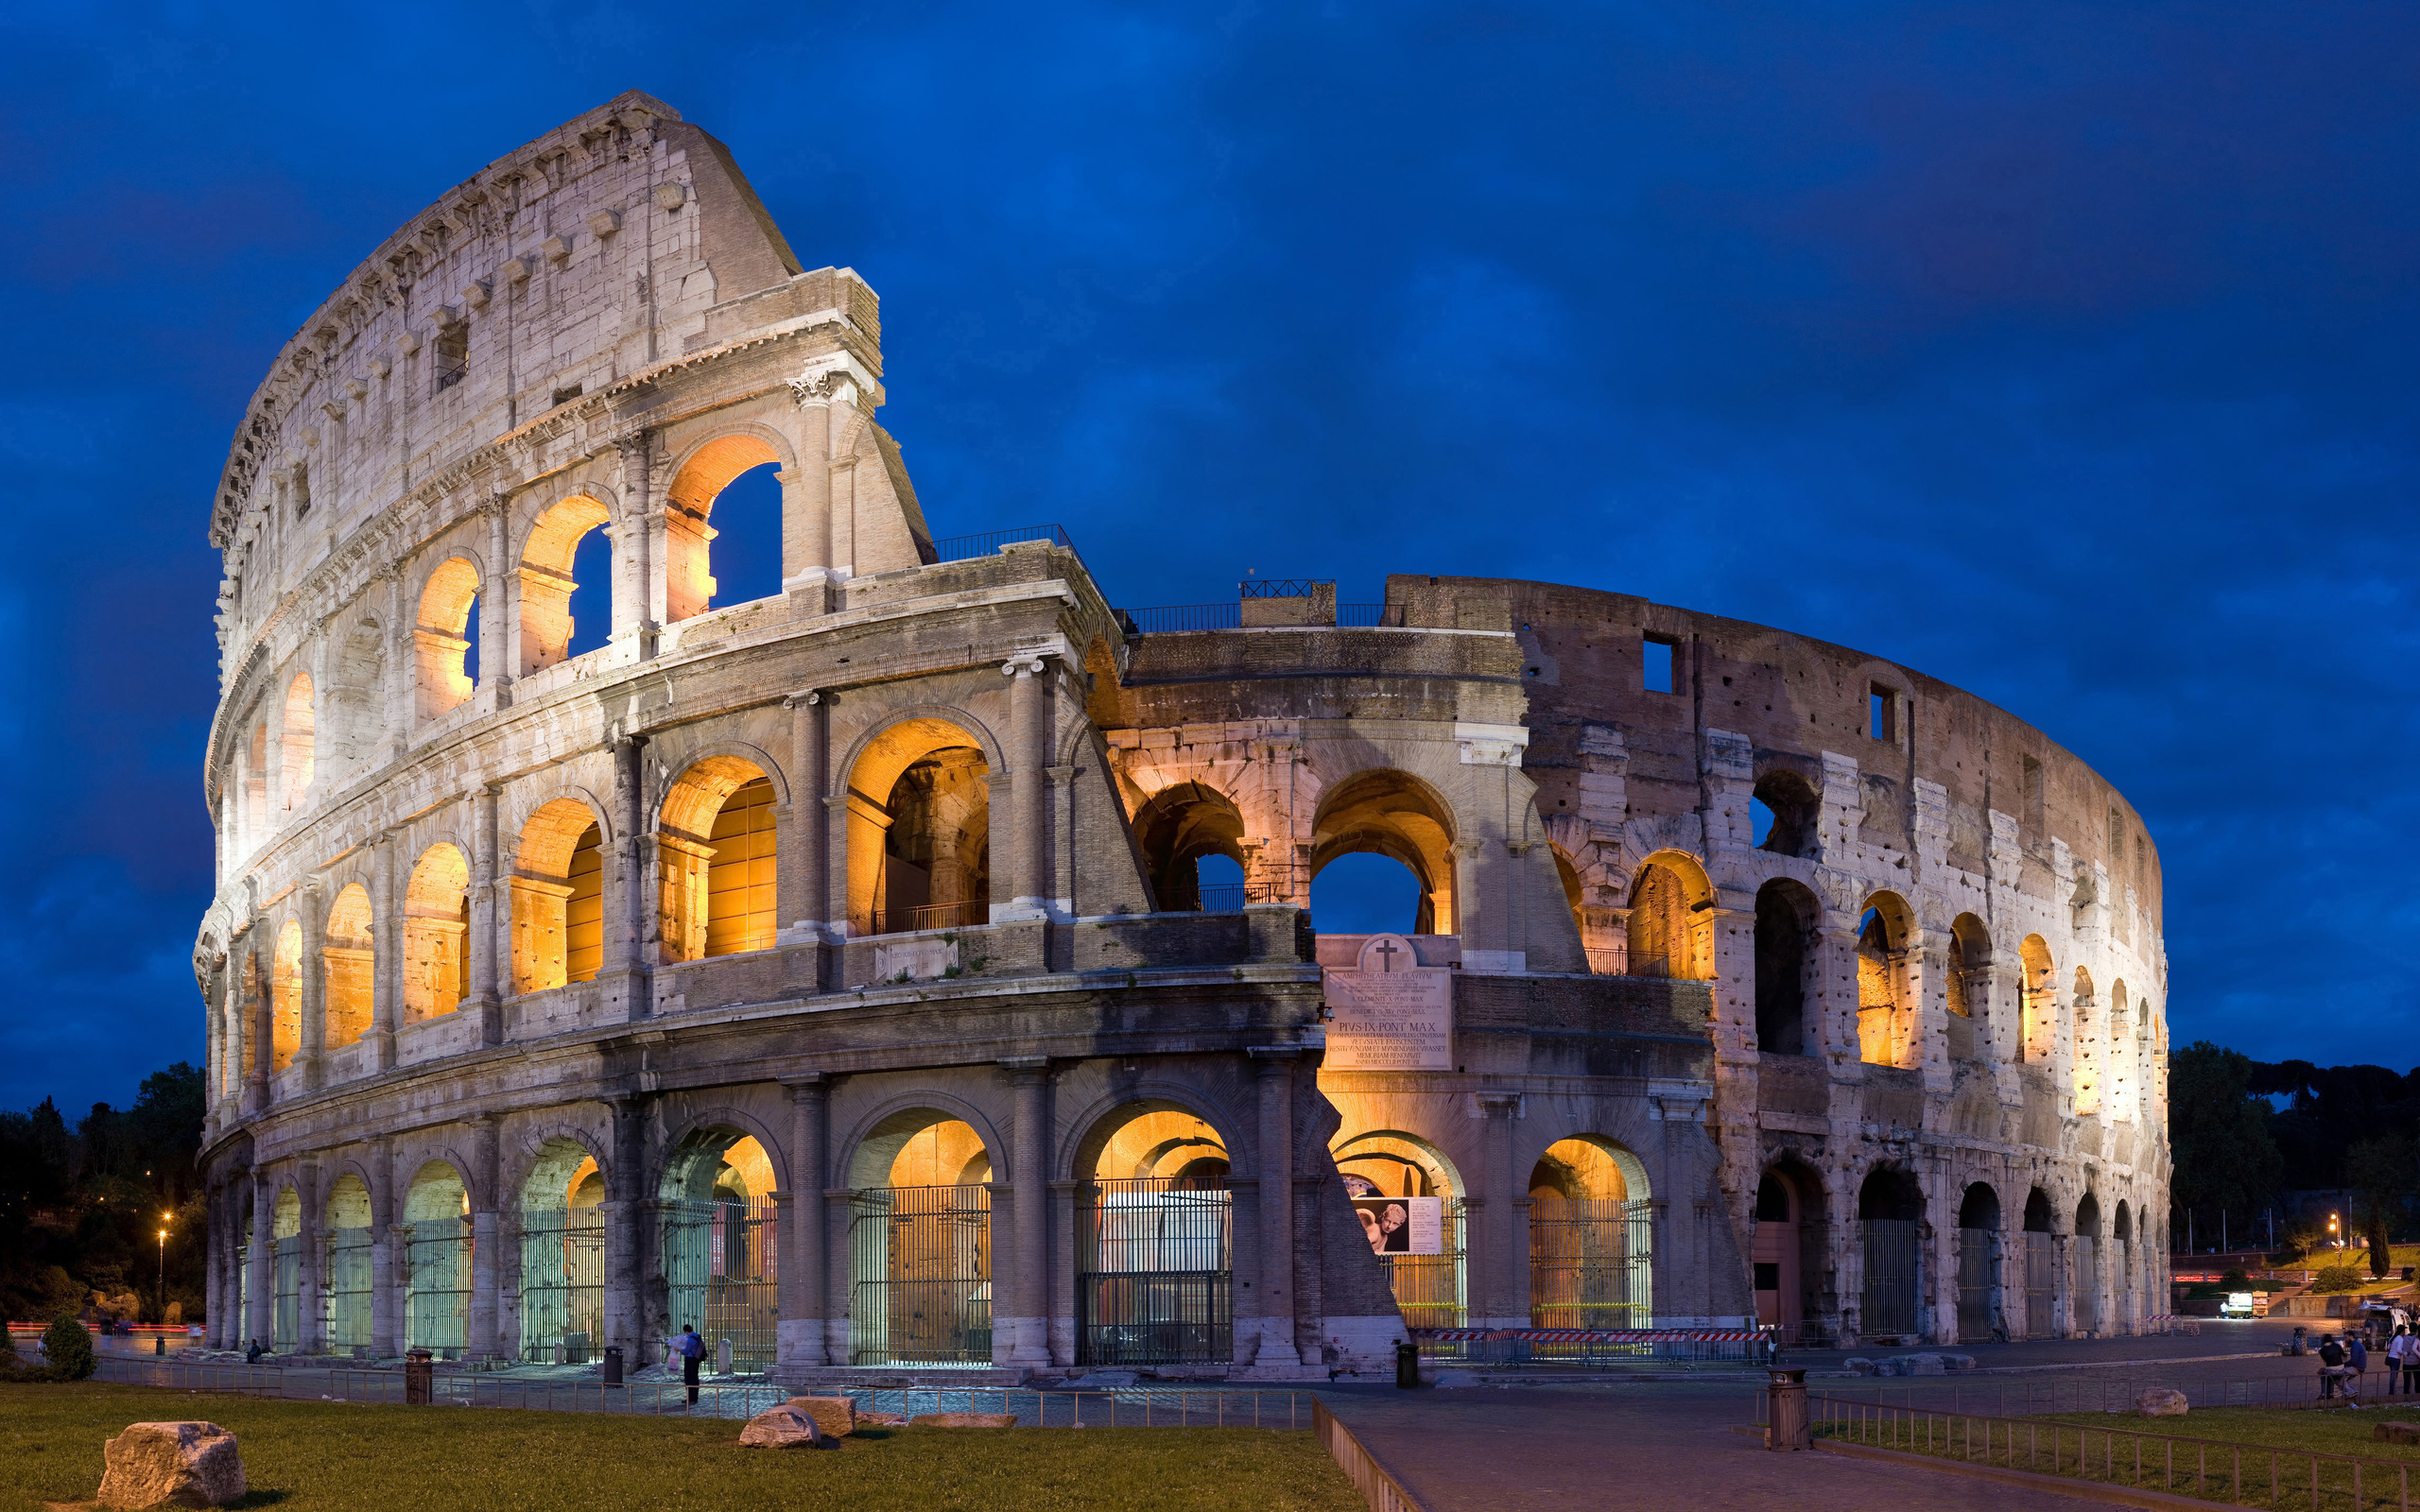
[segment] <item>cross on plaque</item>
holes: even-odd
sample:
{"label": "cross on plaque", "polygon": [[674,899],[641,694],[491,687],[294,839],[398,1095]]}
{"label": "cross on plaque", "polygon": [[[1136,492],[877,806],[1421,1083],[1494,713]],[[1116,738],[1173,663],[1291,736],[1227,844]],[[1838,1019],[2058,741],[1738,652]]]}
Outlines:
{"label": "cross on plaque", "polygon": [[1383,941],[1374,948],[1375,954],[1381,954],[1382,960],[1382,971],[1391,972],[1392,969],[1392,956],[1403,952],[1390,940]]}

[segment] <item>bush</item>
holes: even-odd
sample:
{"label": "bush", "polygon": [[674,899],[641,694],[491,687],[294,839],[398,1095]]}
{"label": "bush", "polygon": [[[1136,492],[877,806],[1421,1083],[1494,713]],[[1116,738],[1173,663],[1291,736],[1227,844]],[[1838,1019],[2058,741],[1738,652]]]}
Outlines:
{"label": "bush", "polygon": [[2314,1294],[2336,1294],[2357,1292],[2363,1284],[2363,1279],[2358,1267],[2342,1264],[2331,1264],[2319,1270],[2310,1290]]}
{"label": "bush", "polygon": [[95,1373],[97,1363],[92,1338],[82,1323],[74,1314],[60,1314],[46,1329],[43,1338],[44,1351],[55,1379],[79,1382]]}

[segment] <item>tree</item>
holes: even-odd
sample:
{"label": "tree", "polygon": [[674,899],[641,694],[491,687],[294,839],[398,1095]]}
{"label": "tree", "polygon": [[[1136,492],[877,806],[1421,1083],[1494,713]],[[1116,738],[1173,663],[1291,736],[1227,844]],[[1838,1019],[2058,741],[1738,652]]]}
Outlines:
{"label": "tree", "polygon": [[2360,1193],[2373,1278],[2385,1279],[2390,1267],[2391,1221],[2401,1213],[2414,1185],[2415,1150],[2412,1142],[2400,1134],[2362,1141],[2348,1147],[2344,1160],[2345,1184]]}
{"label": "tree", "polygon": [[2249,1089],[2255,1064],[2244,1055],[2200,1040],[2172,1055],[2169,1072],[2170,1143],[2173,1158],[2172,1197],[2178,1207],[2204,1223],[2222,1211],[2248,1213],[2265,1204],[2276,1190],[2284,1162],[2270,1130],[2270,1106]]}

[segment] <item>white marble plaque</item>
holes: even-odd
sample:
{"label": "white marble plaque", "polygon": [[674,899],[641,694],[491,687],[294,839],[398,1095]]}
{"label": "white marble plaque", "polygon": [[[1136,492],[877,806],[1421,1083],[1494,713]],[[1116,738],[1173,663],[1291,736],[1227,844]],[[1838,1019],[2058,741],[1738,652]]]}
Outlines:
{"label": "white marble plaque", "polygon": [[1329,968],[1322,971],[1326,1000],[1333,1018],[1327,1026],[1325,1066],[1347,1071],[1453,1070],[1450,969],[1418,967],[1411,944],[1398,935],[1377,935],[1365,941],[1356,969]]}

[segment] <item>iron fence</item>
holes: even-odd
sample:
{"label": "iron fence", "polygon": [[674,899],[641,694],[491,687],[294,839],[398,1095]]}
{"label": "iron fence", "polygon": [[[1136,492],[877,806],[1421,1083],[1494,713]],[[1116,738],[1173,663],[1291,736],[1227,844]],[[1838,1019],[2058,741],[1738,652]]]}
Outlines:
{"label": "iron fence", "polygon": [[272,1298],[270,1348],[281,1350],[298,1349],[300,1342],[300,1316],[301,1241],[299,1236],[285,1236],[272,1240]]}
{"label": "iron fence", "polygon": [[1241,883],[1198,885],[1199,911],[1208,913],[1224,913],[1240,912],[1248,902],[1246,885]]}
{"label": "iron fence", "polygon": [[993,1315],[989,1189],[982,1182],[953,1185],[859,1190],[853,1197],[850,1240],[852,1265],[850,1332],[852,1364],[930,1363],[989,1363],[992,1357]]}
{"label": "iron fence", "polygon": [[977,900],[944,903],[917,905],[903,909],[875,910],[871,914],[869,935],[878,935],[982,926],[989,923],[989,901]]}
{"label": "iron fence", "polygon": [[1962,1228],[1958,1230],[1959,1263],[1957,1313],[1959,1338],[1963,1342],[1984,1342],[1991,1338],[1995,1326],[1993,1300],[1994,1287],[1994,1261],[1997,1236],[1992,1229]]}
{"label": "iron fence", "polygon": [[1868,1336],[1910,1335],[1918,1332],[1917,1306],[1921,1242],[1916,1220],[1869,1219],[1861,1221],[1864,1269],[1861,1329]]}
{"label": "iron fence", "polygon": [[1031,541],[1046,541],[1071,551],[1077,550],[1070,537],[1059,524],[1052,524],[1013,527],[938,540],[933,544],[936,563],[993,557],[1005,545]]}
{"label": "iron fence", "polygon": [[2028,1230],[2024,1235],[2024,1246],[2027,1335],[2032,1339],[2056,1337],[2054,1304],[2055,1287],[2055,1259],[2051,1234]]}
{"label": "iron fence", "polygon": [[1643,1326],[1652,1320],[1651,1205],[1644,1201],[1565,1197],[1551,1193],[1534,1199],[1530,1217],[1531,1321],[1536,1329],[1620,1329]]}
{"label": "iron fence", "polygon": [[459,1358],[467,1344],[467,1318],[472,1285],[473,1240],[469,1217],[417,1220],[406,1225],[406,1342],[409,1348],[426,1349],[445,1359]]}
{"label": "iron fence", "polygon": [[1449,1329],[1461,1327],[1467,1319],[1466,1262],[1467,1200],[1457,1197],[1443,1204],[1443,1252],[1436,1255],[1396,1254],[1392,1257],[1393,1295],[1408,1329]]}
{"label": "iron fence", "polygon": [[1407,623],[1407,605],[1400,603],[1341,604],[1337,606],[1337,623],[1340,627],[1404,627]]}
{"label": "iron fence", "polygon": [[564,1349],[564,1363],[583,1364],[589,1342],[602,1337],[605,1230],[600,1209],[594,1205],[575,1209],[559,1208],[526,1211],[521,1216],[521,1339],[524,1357],[536,1363],[549,1362],[557,1347]]}
{"label": "iron fence", "polygon": [[666,1200],[659,1205],[659,1222],[670,1322],[675,1329],[696,1324],[706,1340],[732,1342],[735,1364],[743,1367],[769,1367],[777,1358],[779,1227],[776,1207],[715,1201]]}
{"label": "iron fence", "polygon": [[324,1247],[323,1329],[326,1345],[332,1350],[370,1347],[372,1342],[372,1315],[373,1285],[372,1233],[368,1228],[337,1228],[329,1231]]}
{"label": "iron fence", "polygon": [[1219,604],[1150,607],[1118,611],[1129,634],[1179,633],[1236,629],[1241,627],[1240,602],[1231,601]]}
{"label": "iron fence", "polygon": [[1224,1364],[1233,1354],[1232,1201],[1229,1192],[1176,1178],[1136,1178],[1090,1182],[1080,1204],[1076,1287],[1080,1365]]}

